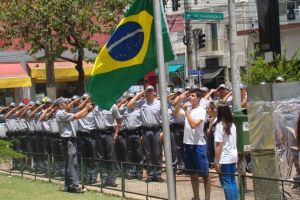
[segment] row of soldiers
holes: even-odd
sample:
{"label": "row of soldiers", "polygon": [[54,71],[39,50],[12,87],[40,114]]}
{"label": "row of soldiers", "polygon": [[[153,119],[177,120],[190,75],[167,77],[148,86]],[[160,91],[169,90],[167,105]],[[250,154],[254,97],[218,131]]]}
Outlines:
{"label": "row of soldiers", "polygon": [[[61,164],[65,160],[65,191],[80,192],[77,154],[81,155],[85,165],[85,182],[90,184],[97,182],[97,174],[100,173],[101,185],[106,186],[116,186],[115,180],[120,166],[116,161],[132,163],[127,168],[127,177],[131,179],[142,179],[143,169],[142,165],[147,166],[147,182],[156,181],[163,181],[161,175],[163,139],[160,102],[153,88],[150,84],[145,90],[136,94],[129,94],[115,103],[110,110],[103,109],[93,103],[89,95],[85,94],[81,97],[75,95],[72,99],[59,98],[53,102],[49,97],[43,105],[39,100],[25,105],[21,102],[17,107],[13,102],[7,107],[1,108],[0,112],[5,116],[8,131],[7,136],[18,140],[15,146],[16,150],[26,152],[32,159],[33,169],[45,170],[46,160],[45,155],[51,155],[54,162],[53,168],[56,173],[61,173]],[[184,118],[173,115],[177,99],[181,95],[188,96],[189,88],[184,89],[180,88],[168,95],[170,127],[171,134],[172,158],[174,166],[180,169],[177,173],[181,173],[184,168],[183,159],[183,142]],[[222,84],[216,89],[209,90],[205,88],[201,88],[203,96],[199,104],[206,109],[209,103],[209,99],[217,99],[230,102],[230,91]],[[241,92],[245,89],[241,85]]]}

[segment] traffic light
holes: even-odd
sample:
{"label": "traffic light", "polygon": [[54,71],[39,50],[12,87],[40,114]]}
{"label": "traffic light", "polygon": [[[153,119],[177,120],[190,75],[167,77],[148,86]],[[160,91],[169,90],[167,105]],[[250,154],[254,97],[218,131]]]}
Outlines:
{"label": "traffic light", "polygon": [[174,11],[178,11],[178,9],[180,6],[179,0],[172,0],[172,10]]}
{"label": "traffic light", "polygon": [[295,8],[295,2],[291,2],[287,3],[287,9],[288,13],[287,14],[287,20],[294,20],[296,19],[296,15],[294,10]]}
{"label": "traffic light", "polygon": [[206,47],[205,46],[205,34],[203,34],[202,30],[201,30],[198,35],[198,39],[199,49]]}

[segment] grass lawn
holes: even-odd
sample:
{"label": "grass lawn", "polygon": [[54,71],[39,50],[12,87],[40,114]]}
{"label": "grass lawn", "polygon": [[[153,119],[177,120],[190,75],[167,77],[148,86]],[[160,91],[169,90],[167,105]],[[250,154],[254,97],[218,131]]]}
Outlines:
{"label": "grass lawn", "polygon": [[59,185],[41,181],[34,181],[27,179],[23,179],[19,177],[9,176],[5,174],[0,174],[0,200],[59,200],[100,200],[98,199],[105,200],[120,200],[123,198],[119,197],[111,196],[99,193],[92,191],[85,192],[84,194],[75,194],[59,191]]}

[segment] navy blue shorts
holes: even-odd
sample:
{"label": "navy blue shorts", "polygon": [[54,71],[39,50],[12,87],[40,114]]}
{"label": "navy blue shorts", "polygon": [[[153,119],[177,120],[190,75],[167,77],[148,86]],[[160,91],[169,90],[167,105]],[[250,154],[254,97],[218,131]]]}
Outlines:
{"label": "navy blue shorts", "polygon": [[207,157],[207,149],[206,145],[194,145],[184,144],[184,160],[185,168],[187,171],[187,172],[192,174],[197,173],[200,175],[198,176],[207,176],[209,171],[209,165]]}

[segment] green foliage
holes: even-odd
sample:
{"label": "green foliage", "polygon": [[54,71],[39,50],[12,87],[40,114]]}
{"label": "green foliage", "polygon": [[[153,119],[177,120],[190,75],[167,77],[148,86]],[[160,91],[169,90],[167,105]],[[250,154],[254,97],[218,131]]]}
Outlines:
{"label": "green foliage", "polygon": [[107,27],[114,27],[122,14],[124,9],[132,0],[105,0],[101,1],[97,0],[25,0],[12,0],[10,1],[4,0],[0,2],[0,9],[3,14],[4,32],[0,37],[5,42],[6,46],[12,45],[12,39],[19,38],[19,48],[24,48],[25,44],[30,44],[29,53],[32,55],[48,46],[49,48],[49,54],[46,58],[42,57],[41,60],[55,60],[68,48],[75,52],[84,48],[91,50],[99,49],[99,44],[91,38],[96,34],[102,32],[108,29]]}
{"label": "green foliage", "polygon": [[249,61],[250,68],[242,75],[242,81],[249,85],[255,85],[259,84],[264,81],[268,83],[274,82],[278,76],[282,76],[286,81],[300,81],[300,63],[299,58],[300,54],[300,50],[297,50],[293,56],[288,60],[286,57],[286,49],[282,55],[276,55],[272,63],[267,63],[263,57],[258,54],[260,49],[255,49],[251,54],[252,61]]}
{"label": "green foliage", "polygon": [[0,141],[0,160],[7,160],[12,158],[17,159],[23,158],[26,157],[22,154],[17,152],[12,149],[12,143],[7,141],[1,140]]}
{"label": "green foliage", "polygon": [[[76,93],[83,94],[84,90],[84,78],[83,61],[91,62],[94,61],[86,56],[84,49],[97,53],[100,49],[99,43],[92,38],[97,34],[103,32],[109,32],[116,27],[121,18],[124,8],[133,0],[0,0],[0,7],[4,32],[0,36],[0,43],[5,47],[12,46],[14,40],[17,39],[20,45],[14,48],[24,49],[25,45],[30,46],[28,53],[33,55],[41,50],[45,50],[44,56],[35,59],[38,61],[48,61],[49,65],[59,58],[76,64],[75,68],[78,72],[78,76],[77,89]],[[68,49],[73,53],[77,53],[76,58],[72,59],[60,56]],[[47,85],[53,85],[54,77],[47,77]]]}

